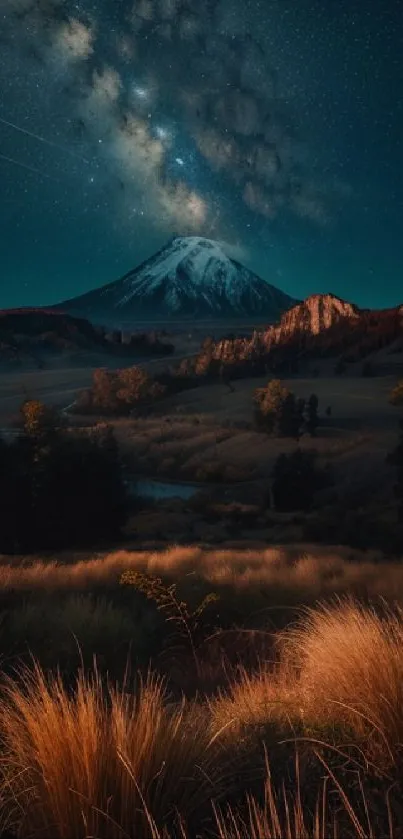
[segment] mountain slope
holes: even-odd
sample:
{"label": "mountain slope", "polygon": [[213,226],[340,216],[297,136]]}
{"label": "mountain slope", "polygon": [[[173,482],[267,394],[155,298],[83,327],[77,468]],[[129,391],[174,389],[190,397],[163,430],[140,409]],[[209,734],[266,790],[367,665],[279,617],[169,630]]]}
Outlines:
{"label": "mountain slope", "polygon": [[347,323],[348,320],[355,321],[360,317],[360,310],[356,305],[343,300],[332,294],[314,294],[294,306],[282,315],[280,323],[276,330],[283,336],[297,332],[302,332],[316,335],[340,322]]}
{"label": "mountain slope", "polygon": [[84,314],[88,317],[101,316],[116,320],[130,320],[204,317],[208,319],[223,319],[255,317],[270,321],[276,320],[286,310],[295,303],[293,299],[227,256],[217,242],[199,237],[179,237],[173,239],[155,255],[120,279],[105,286],[60,304],[56,308],[71,312]]}
{"label": "mountain slope", "polygon": [[211,357],[247,371],[251,366],[266,369],[266,363],[273,369],[295,369],[298,361],[304,358],[341,357],[347,362],[358,361],[382,350],[396,354],[403,350],[403,306],[382,310],[362,309],[331,294],[315,294],[284,312],[277,324],[271,325],[262,331],[256,330],[251,337],[219,340],[209,351]]}

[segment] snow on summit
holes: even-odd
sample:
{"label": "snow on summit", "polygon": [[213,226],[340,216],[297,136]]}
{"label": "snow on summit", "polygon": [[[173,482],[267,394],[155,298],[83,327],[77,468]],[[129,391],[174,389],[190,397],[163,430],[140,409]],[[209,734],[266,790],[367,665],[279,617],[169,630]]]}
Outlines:
{"label": "snow on summit", "polygon": [[174,238],[164,247],[141,265],[118,280],[63,304],[64,310],[84,312],[89,317],[93,314],[115,317],[148,318],[153,317],[160,319],[175,317],[239,318],[257,316],[271,321],[294,304],[294,300],[228,256],[217,241],[195,236]]}
{"label": "snow on summit", "polygon": [[[144,281],[144,293],[149,294],[167,280],[171,285],[170,295],[173,306],[175,297],[175,285],[183,284],[186,279],[188,292],[192,293],[191,284],[195,285],[194,293],[196,297],[200,292],[209,296],[209,292],[225,292],[230,297],[236,299],[241,288],[241,281],[240,271],[249,274],[246,269],[242,269],[229,259],[219,245],[215,241],[199,237],[178,237],[167,247],[142,268],[137,269],[126,277],[125,284],[129,289],[118,305],[125,305],[132,295],[138,294],[139,284]],[[201,292],[201,285],[206,287]]]}

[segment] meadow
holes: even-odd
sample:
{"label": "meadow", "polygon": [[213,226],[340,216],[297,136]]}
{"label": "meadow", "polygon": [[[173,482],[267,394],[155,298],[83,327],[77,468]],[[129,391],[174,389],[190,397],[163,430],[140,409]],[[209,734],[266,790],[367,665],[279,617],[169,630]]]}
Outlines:
{"label": "meadow", "polygon": [[[387,402],[394,377],[329,377],[324,369],[319,377],[302,376],[285,382],[298,395],[318,394],[320,415],[331,404],[332,415],[320,424],[317,437],[301,437],[301,449],[315,449],[322,465],[330,464],[336,480],[310,513],[282,513],[270,507],[267,495],[271,471],[279,453],[295,450],[296,440],[272,438],[252,428],[253,390],[268,379],[236,381],[233,393],[223,384],[208,384],[157,403],[150,417],[112,420],[122,459],[129,473],[198,481],[203,491],[192,499],[133,505],[119,548],[0,557],[0,836],[4,839],[171,839],[339,839],[403,839],[402,739],[403,735],[403,563],[392,538],[397,506],[392,499],[393,469],[384,459],[397,440],[397,410]],[[30,394],[64,406],[74,387],[86,384],[90,369],[31,372]],[[12,421],[12,410],[21,401],[20,383],[9,374],[0,380],[5,422]],[[376,517],[382,514],[387,511],[377,549]],[[366,551],[345,546],[360,541]]]}
{"label": "meadow", "polygon": [[210,837],[272,839],[402,836],[403,632],[403,567],[400,561],[385,561],[381,554],[299,544],[256,550],[223,550],[176,546],[164,551],[118,551],[93,555],[67,552],[59,556],[1,558],[0,569],[2,679],[0,720],[1,754],[0,822],[5,836],[74,839]]}

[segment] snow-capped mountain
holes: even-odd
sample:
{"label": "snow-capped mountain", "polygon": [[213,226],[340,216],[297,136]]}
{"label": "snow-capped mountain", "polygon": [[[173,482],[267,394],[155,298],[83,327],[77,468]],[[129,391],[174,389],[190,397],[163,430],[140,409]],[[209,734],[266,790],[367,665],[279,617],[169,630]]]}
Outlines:
{"label": "snow-capped mountain", "polygon": [[69,312],[79,313],[88,317],[103,317],[115,320],[156,320],[190,318],[221,319],[240,319],[252,317],[261,320],[273,322],[296,301],[229,257],[217,242],[202,237],[177,237],[144,263],[118,280],[100,288],[60,304],[56,308]]}

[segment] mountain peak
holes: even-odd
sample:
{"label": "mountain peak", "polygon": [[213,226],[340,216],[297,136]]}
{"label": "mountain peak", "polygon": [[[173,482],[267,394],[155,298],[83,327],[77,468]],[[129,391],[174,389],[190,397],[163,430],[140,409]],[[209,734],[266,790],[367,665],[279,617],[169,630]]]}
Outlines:
{"label": "mountain peak", "polygon": [[102,315],[111,319],[126,319],[139,320],[146,319],[165,320],[173,317],[178,318],[200,317],[208,319],[255,318],[272,322],[296,302],[290,297],[226,255],[221,245],[214,240],[196,236],[174,236],[163,248],[137,268],[127,273],[120,279],[101,288],[66,302],[60,306],[66,311],[83,312],[89,317]]}
{"label": "mountain peak", "polygon": [[323,330],[328,328],[338,321],[347,318],[358,318],[360,309],[357,306],[331,293],[313,294],[301,302],[296,304],[288,311],[282,315],[281,320],[280,329],[284,332],[306,331],[312,334],[317,334]]}

